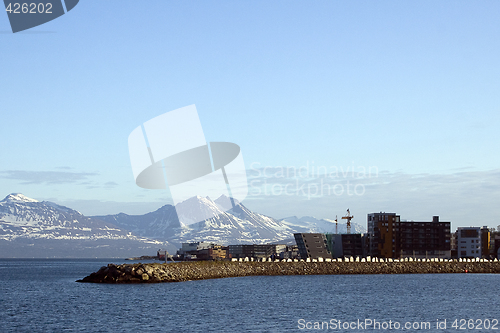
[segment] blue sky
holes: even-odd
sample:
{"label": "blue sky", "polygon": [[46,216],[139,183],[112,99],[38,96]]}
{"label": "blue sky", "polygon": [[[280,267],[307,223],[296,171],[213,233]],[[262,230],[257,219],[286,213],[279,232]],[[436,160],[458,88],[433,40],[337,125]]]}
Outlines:
{"label": "blue sky", "polygon": [[[75,208],[85,214],[144,213],[171,202],[168,191],[141,189],[134,184],[126,140],[133,129],[156,115],[195,103],[207,141],[228,141],[240,145],[251,183],[249,196],[243,203],[255,211],[279,218],[292,215],[332,218],[350,209],[358,223],[365,224],[367,212],[395,211],[405,219],[430,220],[433,214],[452,221],[454,227],[470,225],[498,226],[500,114],[500,3],[493,1],[474,2],[458,1],[187,1],[107,1],[81,1],[72,11],[55,20],[25,32],[11,34],[7,14],[0,15],[0,60],[1,132],[0,188],[4,193],[19,192],[39,200],[49,200]],[[283,177],[268,170],[309,165],[307,177]],[[311,185],[309,193],[279,194],[279,188],[293,183]],[[343,195],[314,193],[314,186],[345,186]],[[313,175],[311,166],[345,171],[336,177]],[[346,170],[371,168],[378,171],[370,176],[347,175]],[[348,183],[358,185],[358,194],[347,194]],[[275,193],[264,194],[264,183],[275,188]],[[267,166],[266,178],[260,171]]]}

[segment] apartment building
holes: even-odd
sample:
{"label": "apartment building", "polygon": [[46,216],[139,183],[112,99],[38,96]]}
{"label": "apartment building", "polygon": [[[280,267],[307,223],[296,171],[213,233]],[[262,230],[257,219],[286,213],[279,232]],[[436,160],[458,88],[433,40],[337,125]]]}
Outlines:
{"label": "apartment building", "polygon": [[408,257],[423,258],[430,257],[451,258],[451,222],[444,222],[440,221],[438,216],[434,216],[432,221],[402,221],[399,215],[392,213],[381,213],[369,213],[367,217],[368,231],[368,254],[372,256],[387,258],[401,258]]}
{"label": "apartment building", "polygon": [[457,254],[458,258],[481,258],[482,254],[481,245],[481,227],[457,227]]}
{"label": "apartment building", "polygon": [[332,258],[330,251],[328,249],[327,240],[325,234],[319,233],[295,233],[294,236],[299,252],[301,258],[303,259],[310,258],[315,259],[320,257],[323,258]]}

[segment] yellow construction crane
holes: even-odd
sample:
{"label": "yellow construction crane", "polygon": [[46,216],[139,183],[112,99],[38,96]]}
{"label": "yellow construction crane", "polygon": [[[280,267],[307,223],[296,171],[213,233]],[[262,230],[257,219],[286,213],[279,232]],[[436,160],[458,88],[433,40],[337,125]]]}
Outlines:
{"label": "yellow construction crane", "polygon": [[351,220],[355,217],[351,215],[350,216],[350,211],[351,210],[347,209],[347,215],[343,217],[342,218],[342,219],[346,219],[347,221],[347,234],[350,234],[351,230]]}

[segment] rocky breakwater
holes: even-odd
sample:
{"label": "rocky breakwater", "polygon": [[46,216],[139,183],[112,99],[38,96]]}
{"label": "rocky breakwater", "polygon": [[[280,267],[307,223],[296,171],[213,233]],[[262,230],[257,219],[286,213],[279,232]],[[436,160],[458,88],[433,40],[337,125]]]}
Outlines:
{"label": "rocky breakwater", "polygon": [[117,265],[111,264],[102,267],[98,271],[76,282],[109,283],[141,283],[174,282],[230,277],[276,275],[317,275],[340,274],[418,274],[441,273],[500,273],[500,262],[496,261],[482,262],[433,261],[369,262],[341,262],[337,261],[321,262],[233,262],[224,261],[220,262],[188,262],[161,264],[157,263],[151,264],[129,264]]}

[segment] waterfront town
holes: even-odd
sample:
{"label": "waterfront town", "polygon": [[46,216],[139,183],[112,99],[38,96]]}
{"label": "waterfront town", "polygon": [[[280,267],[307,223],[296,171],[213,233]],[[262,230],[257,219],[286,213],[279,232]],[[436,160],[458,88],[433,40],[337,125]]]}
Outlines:
{"label": "waterfront town", "polygon": [[452,233],[451,228],[451,222],[441,221],[438,216],[433,216],[431,221],[411,221],[403,220],[395,213],[380,213],[367,214],[367,233],[350,233],[350,228],[344,234],[328,233],[297,233],[293,235],[295,245],[292,241],[282,244],[248,244],[224,245],[211,242],[200,242],[184,243],[174,256],[170,256],[166,251],[158,251],[157,255],[160,260],[164,260],[169,257],[174,260],[184,261],[195,260],[275,260],[279,259],[308,260],[347,258],[359,260],[366,257],[389,259],[400,259],[411,258],[416,260],[425,259],[500,259],[500,225],[497,229],[484,226],[459,227]]}

